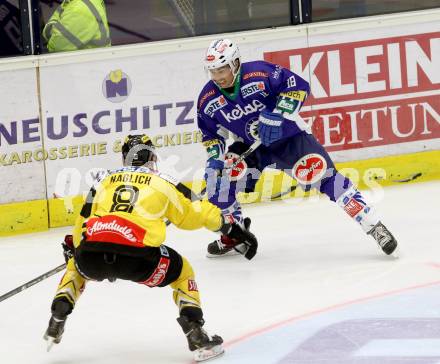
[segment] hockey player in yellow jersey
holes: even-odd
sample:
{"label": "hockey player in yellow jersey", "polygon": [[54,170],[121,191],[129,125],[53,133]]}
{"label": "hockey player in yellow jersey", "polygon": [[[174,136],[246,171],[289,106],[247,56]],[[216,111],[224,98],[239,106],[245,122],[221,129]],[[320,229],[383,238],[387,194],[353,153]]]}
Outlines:
{"label": "hockey player in yellow jersey", "polygon": [[190,350],[194,352],[195,361],[201,361],[220,355],[223,351],[221,336],[209,336],[202,327],[204,323],[199,294],[192,267],[187,259],[168,246],[164,245],[166,224],[165,219],[182,229],[192,230],[204,227],[210,230],[225,234],[235,241],[237,246],[247,248],[239,251],[250,260],[256,253],[258,243],[252,234],[235,223],[231,224],[224,221],[220,210],[206,200],[198,201],[191,201],[191,190],[158,171],[156,167],[157,156],[151,140],[145,135],[129,135],[124,142],[122,149],[124,167],[107,172],[89,192],[73,230],[73,247],[69,248],[69,238],[63,246],[67,262],[66,271],[59,285],[51,307],[52,315],[44,337],[48,342],[48,351],[54,343],[58,344],[61,340],[67,316],[71,313],[88,280],[101,281],[105,279],[112,281],[119,279],[129,280],[151,287],[159,287],[170,286],[173,290],[173,298],[179,310],[178,322],[187,338]]}

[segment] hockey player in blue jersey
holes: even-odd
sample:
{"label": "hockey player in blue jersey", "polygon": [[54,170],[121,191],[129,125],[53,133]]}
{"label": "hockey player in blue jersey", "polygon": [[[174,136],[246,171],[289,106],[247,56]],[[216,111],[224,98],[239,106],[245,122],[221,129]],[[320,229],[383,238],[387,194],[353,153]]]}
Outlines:
{"label": "hockey player in blue jersey", "polygon": [[[311,133],[308,126],[300,116],[299,112],[310,91],[309,83],[296,74],[285,68],[263,61],[241,62],[238,46],[229,39],[219,39],[211,43],[207,50],[204,65],[211,79],[204,87],[199,96],[197,106],[198,126],[203,135],[203,143],[207,151],[207,158],[205,175],[209,200],[221,209],[224,217],[238,222],[249,230],[250,218],[243,218],[240,205],[236,199],[237,192],[243,191],[248,192],[253,190],[257,181],[255,174],[245,173],[253,169],[261,172],[267,166],[282,170],[295,178],[300,186],[306,190],[315,189],[326,195],[358,223],[366,233],[374,238],[386,255],[396,254],[397,241],[349,179],[338,173],[328,153]],[[223,236],[219,240],[209,243],[207,257],[215,257],[240,251],[233,240]],[[262,143],[255,152],[246,158],[239,169],[229,172],[224,162],[233,160],[249,148],[259,138]],[[228,134],[236,141],[227,147]]]}

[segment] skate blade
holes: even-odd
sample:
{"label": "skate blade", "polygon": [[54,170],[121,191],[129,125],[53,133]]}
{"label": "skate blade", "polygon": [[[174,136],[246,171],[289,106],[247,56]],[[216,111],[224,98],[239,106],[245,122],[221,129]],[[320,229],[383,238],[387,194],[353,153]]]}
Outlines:
{"label": "skate blade", "polygon": [[236,256],[241,254],[233,249],[232,250],[227,252],[228,253],[220,254],[211,254],[208,252],[206,253],[206,257],[209,258],[220,258],[230,256]]}
{"label": "skate blade", "polygon": [[55,338],[51,337],[47,337],[47,339],[45,336],[45,338],[47,341],[47,352],[49,352],[52,348],[55,343]]}
{"label": "skate blade", "polygon": [[401,252],[399,246],[399,244],[394,251],[390,254],[390,258],[391,257],[395,259],[399,259],[401,256]]}
{"label": "skate blade", "polygon": [[219,356],[223,354],[224,353],[224,349],[221,345],[217,345],[213,347],[208,349],[206,348],[197,349],[194,353],[194,360],[197,362],[201,362],[209,360]]}

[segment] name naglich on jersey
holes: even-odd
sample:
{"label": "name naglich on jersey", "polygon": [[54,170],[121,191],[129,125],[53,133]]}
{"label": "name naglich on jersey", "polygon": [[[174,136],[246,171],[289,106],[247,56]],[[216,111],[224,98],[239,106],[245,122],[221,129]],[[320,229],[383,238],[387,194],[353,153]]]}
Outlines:
{"label": "name naglich on jersey", "polygon": [[109,178],[111,183],[126,182],[138,184],[150,184],[151,180],[151,176],[150,176],[143,174],[115,174],[117,175],[113,175]]}

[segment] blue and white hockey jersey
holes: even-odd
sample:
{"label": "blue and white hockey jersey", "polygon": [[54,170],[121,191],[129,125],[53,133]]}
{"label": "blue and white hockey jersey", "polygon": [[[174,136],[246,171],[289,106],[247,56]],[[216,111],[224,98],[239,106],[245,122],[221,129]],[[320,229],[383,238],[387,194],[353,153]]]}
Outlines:
{"label": "blue and white hockey jersey", "polygon": [[283,138],[287,138],[295,135],[304,130],[308,131],[308,126],[297,113],[308,95],[310,90],[309,83],[299,76],[289,70],[278,65],[263,61],[254,61],[242,63],[238,81],[235,85],[234,91],[232,95],[219,88],[212,80],[207,83],[200,93],[197,104],[198,116],[198,126],[203,135],[203,142],[209,153],[209,158],[222,158],[222,153],[218,150],[224,151],[226,135],[228,130],[235,139],[243,141],[246,145],[251,145],[258,137],[258,119],[260,112],[264,109],[281,113],[288,122],[283,123]]}

